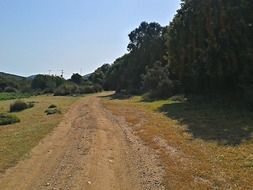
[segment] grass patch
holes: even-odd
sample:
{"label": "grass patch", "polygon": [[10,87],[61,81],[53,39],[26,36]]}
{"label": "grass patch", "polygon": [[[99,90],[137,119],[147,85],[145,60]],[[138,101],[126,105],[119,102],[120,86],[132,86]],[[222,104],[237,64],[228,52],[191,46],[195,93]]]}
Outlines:
{"label": "grass patch", "polygon": [[[252,113],[242,109],[229,106],[222,106],[221,104],[193,101],[186,101],[179,98],[155,101],[145,101],[142,97],[138,96],[123,100],[107,97],[103,102],[106,108],[111,111],[114,115],[124,117],[137,135],[149,146],[156,150],[160,157],[165,168],[166,174],[165,184],[167,189],[251,189],[253,186],[253,169],[252,165],[253,139],[253,117]],[[158,144],[160,142],[153,139],[164,139],[168,146]]]}
{"label": "grass patch", "polygon": [[0,92],[0,101],[6,100],[17,99],[26,98],[28,98],[32,95],[25,93],[21,93],[9,92],[11,93],[6,92],[2,92],[1,94]]}
{"label": "grass patch", "polygon": [[[37,145],[42,138],[43,138],[55,128],[62,119],[63,115],[59,114],[51,115],[53,116],[49,117],[43,112],[48,108],[48,105],[55,104],[62,108],[61,109],[62,113],[66,113],[69,108],[78,98],[70,97],[39,96],[30,98],[23,100],[26,102],[37,102],[35,107],[33,109],[29,109],[24,112],[17,112],[16,114],[21,122],[16,124],[5,127],[0,128],[0,172],[4,172],[8,168],[15,165],[19,160],[25,158],[32,148]],[[6,101],[0,101],[0,112],[8,112],[11,99]]]}
{"label": "grass patch", "polygon": [[20,120],[17,116],[4,113],[0,113],[0,125],[7,125],[16,123],[20,122]]}

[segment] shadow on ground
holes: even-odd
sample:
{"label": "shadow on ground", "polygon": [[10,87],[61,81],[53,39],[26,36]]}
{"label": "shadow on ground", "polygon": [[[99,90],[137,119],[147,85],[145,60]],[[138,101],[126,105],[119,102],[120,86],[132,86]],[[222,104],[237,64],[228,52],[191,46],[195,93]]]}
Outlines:
{"label": "shadow on ground", "polygon": [[208,104],[201,104],[190,102],[186,102],[182,103],[178,103],[166,104],[159,108],[159,111],[164,113],[167,116],[180,122],[180,124],[186,125],[186,128],[189,133],[191,133],[194,138],[199,138],[205,140],[212,141],[216,141],[218,144],[223,145],[235,146],[241,143],[246,140],[251,140],[253,135],[253,113],[248,111],[241,111],[237,109],[223,108],[216,106]]}
{"label": "shadow on ground", "polygon": [[132,97],[132,95],[124,94],[112,93],[114,94],[106,95],[102,95],[98,97],[105,98],[112,100],[124,100],[128,99]]}

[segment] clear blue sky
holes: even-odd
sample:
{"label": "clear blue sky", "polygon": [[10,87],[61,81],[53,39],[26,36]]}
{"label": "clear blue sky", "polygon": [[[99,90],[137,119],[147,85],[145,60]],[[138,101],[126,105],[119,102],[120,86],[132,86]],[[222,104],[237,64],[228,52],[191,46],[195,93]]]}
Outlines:
{"label": "clear blue sky", "polygon": [[79,72],[82,68],[82,75],[91,72],[104,63],[112,63],[118,57],[127,52],[126,48],[128,43],[128,33],[137,27],[143,21],[153,21],[158,22],[162,25],[168,25],[176,11],[180,5],[180,0],[21,0],[0,0],[0,71],[12,73],[27,76],[39,73],[48,73],[49,69],[54,73],[59,74],[61,69],[64,69],[65,77],[69,77],[72,73]]}

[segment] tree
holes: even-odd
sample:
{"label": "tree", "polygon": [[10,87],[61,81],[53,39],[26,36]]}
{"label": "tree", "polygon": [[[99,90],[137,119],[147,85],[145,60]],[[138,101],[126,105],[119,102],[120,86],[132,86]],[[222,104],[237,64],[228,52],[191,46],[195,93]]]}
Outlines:
{"label": "tree", "polygon": [[128,49],[129,53],[117,59],[111,67],[108,73],[109,77],[106,78],[110,81],[108,85],[119,91],[122,89],[126,90],[130,93],[137,93],[142,91],[142,77],[146,72],[146,67],[152,67],[156,60],[163,61],[164,52],[165,48],[163,36],[164,28],[160,24],[156,23],[152,23],[142,22],[139,27],[132,31],[129,35],[129,39],[130,41],[128,45]]}
{"label": "tree", "polygon": [[178,92],[179,92],[180,88],[179,82],[171,80],[170,73],[168,65],[163,65],[162,62],[158,61],[157,61],[152,68],[149,68],[147,72],[143,77],[143,82],[145,90],[149,92],[151,97],[154,98],[167,98],[173,95]]}
{"label": "tree", "polygon": [[108,72],[110,68],[110,64],[105,64],[103,65],[97,69],[96,68],[95,72],[90,75],[89,80],[93,82],[95,84],[97,84],[101,86],[105,89],[109,88],[106,85],[106,78],[107,72]]}
{"label": "tree", "polygon": [[50,93],[54,92],[55,88],[56,88],[65,82],[65,80],[63,78],[55,76],[43,75],[37,75],[32,81],[31,85],[32,89],[38,90]]}
{"label": "tree", "polygon": [[241,91],[241,86],[252,84],[253,69],[252,28],[253,19],[252,14],[253,2],[249,0],[242,0],[234,1],[226,0],[222,1],[212,0],[203,1],[199,0],[191,1],[183,1],[182,6],[168,28],[166,33],[167,55],[171,70],[184,85],[187,93],[235,93]]}
{"label": "tree", "polygon": [[85,80],[83,78],[80,74],[76,73],[71,76],[71,81],[79,85]]}

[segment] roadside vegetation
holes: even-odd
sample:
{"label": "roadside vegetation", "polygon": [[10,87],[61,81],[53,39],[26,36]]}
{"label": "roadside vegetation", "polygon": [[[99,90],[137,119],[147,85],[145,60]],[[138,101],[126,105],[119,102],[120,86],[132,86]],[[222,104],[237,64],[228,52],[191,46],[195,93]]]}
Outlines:
{"label": "roadside vegetation", "polygon": [[5,92],[1,92],[0,95],[0,101],[7,100],[16,99],[27,98],[31,96],[31,95],[27,93],[23,93],[11,92],[9,93]]}
{"label": "roadside vegetation", "polygon": [[6,125],[13,124],[19,122],[20,122],[20,120],[17,116],[4,113],[0,113],[0,125]]}
{"label": "roadside vegetation", "polygon": [[53,104],[51,104],[45,111],[46,114],[49,115],[58,114],[56,113],[61,114],[61,112],[59,108],[57,106]]}
{"label": "roadside vegetation", "polygon": [[[0,127],[0,171],[4,171],[8,167],[16,163],[19,158],[23,158],[60,120],[62,116],[59,112],[65,113],[68,107],[76,98],[72,96],[110,90],[116,91],[116,96],[110,97],[111,101],[104,100],[105,105],[114,115],[124,116],[137,135],[150,146],[157,150],[166,166],[168,189],[251,189],[253,185],[253,136],[253,24],[252,15],[253,5],[252,0],[224,1],[199,0],[191,1],[182,0],[181,8],[177,12],[172,22],[164,26],[154,22],[149,23],[143,22],[129,34],[128,52],[115,60],[112,64],[105,64],[98,68],[92,73],[85,76],[75,73],[67,80],[59,76],[37,75],[30,79],[12,75],[0,74],[0,100],[22,98],[34,95],[50,94],[56,96],[67,96],[69,97],[32,96],[28,101],[38,101],[35,107],[16,114],[21,122],[7,127]],[[0,112],[7,112],[11,101],[0,101]],[[49,107],[52,103],[58,107]]]}
{"label": "roadside vegetation", "polygon": [[[12,114],[7,114],[9,111],[9,107],[13,102],[13,100],[1,101],[0,106],[0,123],[9,121],[9,125],[1,126],[0,129],[0,172],[4,172],[8,168],[15,165],[19,160],[23,159],[28,156],[32,148],[38,144],[40,140],[53,130],[62,119],[63,115],[61,114],[55,114],[49,117],[44,112],[44,110],[47,110],[50,105],[57,105],[57,109],[60,109],[62,113],[66,113],[70,105],[74,103],[78,98],[74,97],[65,97],[43,96],[38,96],[29,98],[21,99],[25,102],[36,102],[36,105],[31,109],[27,109],[21,112],[16,112],[14,117]],[[19,123],[15,123],[15,121]]]}
{"label": "roadside vegetation", "polygon": [[34,103],[30,102],[27,103],[23,101],[19,100],[15,101],[14,103],[10,104],[10,112],[19,112],[24,110],[27,109],[34,107]]}

